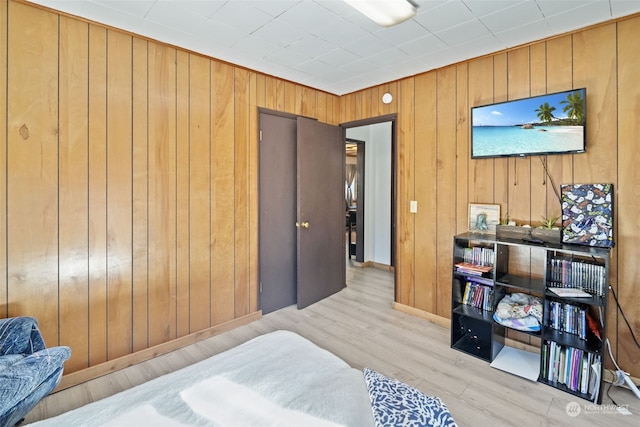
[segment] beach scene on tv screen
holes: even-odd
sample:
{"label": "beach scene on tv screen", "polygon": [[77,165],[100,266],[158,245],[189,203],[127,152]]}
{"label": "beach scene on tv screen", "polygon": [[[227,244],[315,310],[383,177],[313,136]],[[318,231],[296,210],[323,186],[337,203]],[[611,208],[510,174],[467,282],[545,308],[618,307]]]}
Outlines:
{"label": "beach scene on tv screen", "polygon": [[585,89],[572,91],[513,101],[474,108],[472,112],[472,133],[473,157],[545,153],[553,153],[584,150],[585,98]]}

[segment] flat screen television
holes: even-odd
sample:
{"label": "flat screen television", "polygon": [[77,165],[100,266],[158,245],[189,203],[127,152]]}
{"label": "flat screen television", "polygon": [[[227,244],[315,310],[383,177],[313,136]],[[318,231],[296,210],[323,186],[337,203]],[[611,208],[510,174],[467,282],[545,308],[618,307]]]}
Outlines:
{"label": "flat screen television", "polygon": [[539,155],[582,153],[586,151],[586,88],[572,90],[481,106],[473,107],[471,111],[471,157],[475,159],[501,157],[521,157]]}

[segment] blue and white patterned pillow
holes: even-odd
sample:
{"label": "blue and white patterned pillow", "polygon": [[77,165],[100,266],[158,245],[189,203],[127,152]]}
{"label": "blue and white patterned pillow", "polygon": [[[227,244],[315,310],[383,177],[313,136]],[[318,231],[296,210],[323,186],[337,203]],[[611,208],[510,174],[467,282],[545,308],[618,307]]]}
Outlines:
{"label": "blue and white patterned pillow", "polygon": [[456,427],[457,425],[452,417],[445,404],[437,397],[431,397],[400,381],[389,378],[366,367],[363,372],[371,400],[373,415],[376,426],[381,427],[400,426],[404,427],[433,426],[439,426]]}

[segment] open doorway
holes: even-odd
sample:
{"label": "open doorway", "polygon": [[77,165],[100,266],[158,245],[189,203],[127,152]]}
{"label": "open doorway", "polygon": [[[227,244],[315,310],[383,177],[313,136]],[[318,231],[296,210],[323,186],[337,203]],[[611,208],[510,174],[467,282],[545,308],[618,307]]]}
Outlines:
{"label": "open doorway", "polygon": [[[358,229],[363,241],[361,245],[362,258],[356,257],[356,265],[369,266],[393,270],[395,265],[395,203],[396,183],[395,179],[396,115],[394,114],[341,124],[345,129],[345,143],[355,142],[357,153],[362,149],[362,179],[356,179],[356,204],[351,206],[345,198],[346,207],[356,211],[356,254],[358,250]],[[345,184],[349,180],[345,175]],[[362,195],[358,194],[362,188]]]}
{"label": "open doorway", "polygon": [[345,145],[345,201],[347,234],[346,235],[347,255],[349,260],[353,259],[360,263],[364,262],[364,245],[365,191],[365,145],[364,141],[347,138]]}

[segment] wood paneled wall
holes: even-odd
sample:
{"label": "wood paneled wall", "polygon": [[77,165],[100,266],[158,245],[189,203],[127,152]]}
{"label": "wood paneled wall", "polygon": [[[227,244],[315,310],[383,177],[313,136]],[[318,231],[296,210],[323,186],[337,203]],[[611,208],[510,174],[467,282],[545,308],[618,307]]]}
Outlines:
{"label": "wood paneled wall", "polygon": [[[13,0],[0,0],[0,35],[0,243],[0,315],[33,315],[39,318],[47,343],[71,345],[74,353],[66,372],[73,372],[257,312],[257,107],[313,117],[332,125],[397,112],[397,303],[439,316],[449,317],[452,235],[466,230],[468,202],[497,203],[518,222],[536,223],[542,215],[559,214],[559,203],[544,172],[543,160],[555,183],[611,182],[615,184],[616,247],[613,251],[613,285],[634,331],[640,331],[640,308],[634,303],[639,297],[640,198],[639,101],[640,45],[636,42],[640,17],[626,19],[451,66],[339,97]],[[520,159],[471,160],[469,153],[469,110],[472,106],[585,86],[588,90],[588,154]],[[611,298],[609,332],[619,364],[640,377],[640,354]],[[385,91],[395,95],[391,105],[380,102]],[[418,200],[418,214],[409,214],[409,200]]]}
{"label": "wood paneled wall", "polygon": [[334,125],[339,121],[338,97],[158,43],[21,2],[0,0],[0,237],[0,317],[22,315],[37,316],[47,344],[69,345],[74,353],[65,370],[69,373],[183,337],[257,312],[257,107],[314,117]]}
{"label": "wood paneled wall", "polygon": [[[395,98],[387,108],[398,114],[398,174],[397,303],[443,317],[450,317],[451,256],[452,236],[467,230],[468,203],[500,204],[503,213],[520,223],[539,225],[542,216],[560,215],[560,203],[544,171],[544,161],[559,193],[559,184],[605,182],[615,184],[615,247],[612,253],[612,286],[636,335],[640,335],[640,307],[635,303],[640,297],[640,194],[640,154],[637,147],[640,140],[640,71],[640,46],[637,42],[640,15],[468,61],[385,85],[341,96],[342,121],[356,120],[385,112],[379,102],[382,93],[389,91]],[[469,107],[587,86],[588,108],[588,150],[586,154],[537,157],[520,159],[470,160]],[[608,332],[619,364],[640,377],[640,353],[611,296]],[[409,214],[409,200],[418,200],[418,214]]]}

